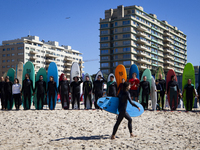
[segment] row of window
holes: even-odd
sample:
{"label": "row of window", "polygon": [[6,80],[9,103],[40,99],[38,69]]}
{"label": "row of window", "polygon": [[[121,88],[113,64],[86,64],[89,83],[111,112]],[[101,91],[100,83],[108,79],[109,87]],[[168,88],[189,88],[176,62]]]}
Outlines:
{"label": "row of window", "polygon": [[[6,51],[14,50],[14,48],[9,48],[5,49],[4,47],[3,51],[5,51],[8,50]],[[17,47],[18,50],[20,50],[24,48],[25,47]]]}
{"label": "row of window", "polygon": [[[7,54],[2,54],[2,57],[5,57],[8,56],[6,57],[13,56],[16,54],[10,54],[12,55],[9,54],[5,55]],[[19,53],[16,55],[23,55],[25,53]]]}

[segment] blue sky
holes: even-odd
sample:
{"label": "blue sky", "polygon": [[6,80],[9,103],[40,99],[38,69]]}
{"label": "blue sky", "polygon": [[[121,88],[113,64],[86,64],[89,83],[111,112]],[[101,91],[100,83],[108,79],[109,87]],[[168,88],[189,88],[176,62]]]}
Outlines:
{"label": "blue sky", "polygon": [[[0,12],[1,19],[0,26],[0,41],[14,39],[26,36],[30,33],[30,35],[35,35],[40,37],[40,40],[44,39],[46,41],[50,40],[53,41],[58,41],[60,45],[70,45],[73,49],[78,50],[83,53],[83,60],[99,59],[99,22],[100,18],[104,18],[104,11],[111,8],[117,8],[118,5],[130,6],[131,5],[138,5],[143,7],[145,12],[156,14],[159,20],[166,20],[171,25],[176,26],[187,35],[188,62],[190,62],[194,65],[200,65],[200,58],[199,45],[200,41],[200,8],[199,10],[200,0],[134,0],[64,0],[0,0],[1,7]],[[85,68],[84,69],[85,73],[94,74],[100,69],[99,61],[91,61],[84,64]],[[70,19],[65,19],[66,17],[70,17]]]}

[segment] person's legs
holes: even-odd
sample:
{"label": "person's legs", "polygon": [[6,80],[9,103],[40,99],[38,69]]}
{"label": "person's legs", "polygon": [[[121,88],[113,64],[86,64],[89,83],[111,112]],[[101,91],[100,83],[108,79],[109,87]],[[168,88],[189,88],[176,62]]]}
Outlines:
{"label": "person's legs", "polygon": [[53,109],[55,109],[55,92],[51,94],[52,97]]}
{"label": "person's legs", "polygon": [[85,92],[84,95],[84,106],[86,110],[87,97],[88,96]]}
{"label": "person's legs", "polygon": [[147,110],[148,108],[148,106],[149,94],[147,94],[145,95],[146,99],[146,105],[145,106]]}
{"label": "person's legs", "polygon": [[44,94],[43,92],[40,96],[41,100],[41,109],[43,109],[44,101]]}
{"label": "person's legs", "polygon": [[112,135],[115,136],[116,133],[119,126],[125,115],[125,111],[123,111],[119,113],[116,123],[114,126]]}
{"label": "person's legs", "polygon": [[23,106],[25,111],[27,108],[26,104],[27,98],[27,93],[24,92],[23,97],[24,95],[24,101]]}
{"label": "person's legs", "polygon": [[65,97],[63,92],[60,96],[61,96],[62,101],[61,102],[62,104],[62,108],[64,108],[64,99]]}
{"label": "person's legs", "polygon": [[17,94],[17,110],[19,110],[20,104],[21,97],[20,99],[21,95],[20,94],[21,93]]}
{"label": "person's legs", "polygon": [[97,101],[99,97],[98,98],[98,93],[95,93],[95,99],[94,106],[95,104],[95,109],[99,109],[98,104],[97,106]]}
{"label": "person's legs", "polygon": [[130,116],[127,112],[125,112],[125,116],[124,116],[128,121],[128,126],[130,134],[132,133],[132,118]]}
{"label": "person's legs", "polygon": [[92,109],[92,103],[91,94],[89,94],[88,97],[89,97],[90,105],[90,109]]}
{"label": "person's legs", "polygon": [[75,94],[73,92],[72,97],[73,98],[72,105],[72,109],[74,109],[75,99]]}
{"label": "person's legs", "polygon": [[29,108],[28,109],[32,108],[31,107],[31,98],[32,96],[30,92],[28,96],[28,100],[29,106],[28,104]]}
{"label": "person's legs", "polygon": [[36,107],[37,105],[37,110],[39,110],[40,97],[40,95],[41,94],[37,93],[37,100]]}
{"label": "person's legs", "polygon": [[68,108],[67,109],[71,108],[70,107],[69,99],[69,95],[67,93],[66,97],[67,105]]}
{"label": "person's legs", "polygon": [[142,103],[141,104],[145,110],[144,96],[146,95],[142,94]]}
{"label": "person's legs", "polygon": [[13,94],[13,98],[15,102],[15,105],[16,111],[18,106],[17,94]]}

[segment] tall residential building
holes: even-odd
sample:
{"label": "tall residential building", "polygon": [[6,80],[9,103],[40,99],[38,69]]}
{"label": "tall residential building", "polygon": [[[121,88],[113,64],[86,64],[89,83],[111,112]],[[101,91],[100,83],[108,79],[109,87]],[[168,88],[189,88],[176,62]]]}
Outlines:
{"label": "tall residential building", "polygon": [[129,72],[129,69],[132,64],[136,64],[140,70],[148,68],[154,70],[156,70],[158,66],[162,66],[166,73],[170,69],[174,69],[176,73],[181,74],[183,73],[184,66],[187,61],[187,52],[186,35],[176,27],[171,25],[166,21],[162,21],[158,20],[156,14],[149,14],[143,11],[143,7],[139,6],[131,6],[125,7],[122,5],[117,7],[117,9],[111,9],[105,11],[105,19],[100,18],[100,68],[103,73],[107,73],[114,72],[117,65],[122,63],[126,68],[127,72]]}
{"label": "tall residential building", "polygon": [[13,68],[16,69],[16,65],[17,65],[19,61],[26,63],[27,61],[31,61],[34,65],[36,74],[41,67],[48,69],[48,67],[51,62],[55,62],[56,63],[58,67],[58,71],[59,75],[64,72],[68,79],[70,78],[70,74],[71,66],[73,62],[78,62],[80,67],[81,73],[83,73],[83,59],[80,52],[71,48],[71,46],[67,46],[63,45],[59,46],[59,43],[56,41],[51,41],[45,42],[44,40],[40,41],[38,36],[29,36],[25,37],[21,37],[21,39],[18,39],[3,41],[1,46],[0,47],[0,59],[1,61],[0,66],[1,70],[0,74],[3,75],[9,68]]}

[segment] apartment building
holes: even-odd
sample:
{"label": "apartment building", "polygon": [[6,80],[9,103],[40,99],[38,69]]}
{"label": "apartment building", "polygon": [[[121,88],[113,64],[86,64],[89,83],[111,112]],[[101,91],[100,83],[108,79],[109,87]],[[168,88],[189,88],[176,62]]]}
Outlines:
{"label": "apartment building", "polygon": [[48,67],[51,62],[55,62],[56,63],[58,67],[58,72],[60,76],[61,73],[65,73],[65,74],[69,80],[70,76],[71,66],[73,62],[78,62],[80,67],[81,73],[83,73],[83,67],[84,69],[83,62],[82,54],[78,51],[71,48],[71,46],[67,46],[63,45],[59,46],[59,42],[55,41],[51,41],[45,42],[44,40],[40,41],[38,36],[29,36],[25,37],[22,37],[18,39],[3,41],[1,46],[0,47],[0,59],[1,61],[0,66],[1,70],[0,74],[3,75],[9,68],[13,68],[16,69],[16,65],[17,65],[19,61],[26,63],[27,61],[31,61],[34,65],[36,74],[41,67],[48,69]]}
{"label": "apartment building", "polygon": [[186,35],[176,27],[171,25],[166,21],[162,21],[158,20],[156,14],[149,14],[143,11],[143,7],[139,6],[131,6],[125,7],[122,5],[114,9],[105,10],[105,19],[100,18],[100,68],[102,72],[107,74],[115,71],[116,66],[119,64],[123,64],[126,68],[127,72],[129,72],[129,69],[132,64],[136,64],[140,70],[148,68],[154,70],[156,70],[158,66],[162,66],[166,73],[169,69],[173,69],[177,74],[182,74],[185,65],[187,61],[187,46]]}

